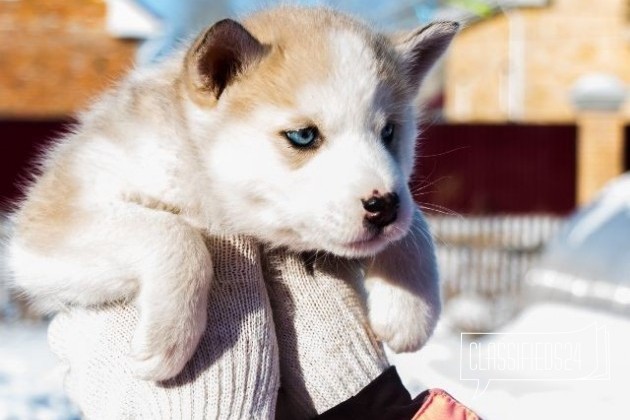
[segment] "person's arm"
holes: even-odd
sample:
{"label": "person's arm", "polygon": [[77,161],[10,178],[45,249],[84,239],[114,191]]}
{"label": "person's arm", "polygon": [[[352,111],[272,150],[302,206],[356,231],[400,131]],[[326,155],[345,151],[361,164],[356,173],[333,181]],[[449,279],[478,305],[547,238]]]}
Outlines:
{"label": "person's arm", "polygon": [[268,251],[265,261],[266,281],[273,312],[280,354],[281,388],[278,400],[278,419],[309,419],[334,407],[356,394],[384,372],[389,366],[381,344],[371,331],[365,309],[362,267],[358,261],[345,260],[326,254],[295,254],[280,250]]}

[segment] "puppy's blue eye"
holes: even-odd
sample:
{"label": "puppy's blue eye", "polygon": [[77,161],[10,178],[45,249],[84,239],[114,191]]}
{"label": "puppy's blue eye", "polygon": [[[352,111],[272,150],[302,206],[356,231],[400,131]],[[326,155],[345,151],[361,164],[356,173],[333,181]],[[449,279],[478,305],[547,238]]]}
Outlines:
{"label": "puppy's blue eye", "polygon": [[394,137],[395,129],[394,123],[388,122],[383,128],[381,131],[381,140],[387,145],[389,145],[392,141]]}
{"label": "puppy's blue eye", "polygon": [[300,148],[304,148],[312,146],[319,137],[319,133],[317,127],[307,127],[302,129],[285,131],[284,130],[283,134],[291,143],[293,145]]}

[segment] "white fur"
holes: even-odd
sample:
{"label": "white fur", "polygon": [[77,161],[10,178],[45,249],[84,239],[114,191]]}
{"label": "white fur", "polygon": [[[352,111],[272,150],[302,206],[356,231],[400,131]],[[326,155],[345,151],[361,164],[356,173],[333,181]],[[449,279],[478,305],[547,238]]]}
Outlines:
{"label": "white fur", "polygon": [[[223,214],[239,213],[240,217],[227,223],[237,231],[248,233],[278,245],[285,245],[297,250],[322,249],[350,257],[362,257],[372,255],[406,234],[411,221],[412,201],[407,185],[413,162],[405,158],[404,169],[382,143],[378,135],[386,119],[385,110],[374,106],[379,81],[374,64],[375,59],[358,36],[350,32],[335,32],[330,35],[335,70],[329,74],[324,83],[315,83],[305,86],[294,95],[299,99],[296,108],[286,109],[266,106],[256,109],[244,124],[221,127],[221,134],[212,148],[201,152],[207,155],[205,165],[210,172],[208,178],[232,192],[225,197]],[[315,115],[321,123],[320,130],[326,134],[327,142],[305,166],[297,170],[287,167],[271,144],[278,141],[276,133],[290,127],[294,117]],[[360,199],[371,196],[374,190],[399,193],[401,201],[397,222],[386,228],[382,235],[372,241],[363,224],[364,210]],[[415,118],[409,115],[401,131],[405,132],[403,143],[406,151],[413,150]],[[256,212],[243,213],[241,209],[249,207],[251,197],[257,197]],[[290,234],[286,232],[287,226],[295,231]]]}
{"label": "white fur", "polygon": [[[83,116],[75,134],[70,135],[51,151],[43,176],[61,172],[77,183],[76,196],[70,197],[74,219],[64,225],[64,235],[54,247],[44,253],[28,236],[16,234],[9,245],[10,265],[17,285],[28,292],[45,310],[55,310],[67,304],[92,305],[135,297],[141,320],[130,348],[136,374],[143,379],[162,380],[178,374],[195,350],[206,323],[206,303],[212,275],[212,261],[203,239],[208,234],[248,234],[275,246],[286,246],[295,251],[318,250],[353,258],[374,257],[368,276],[370,318],[375,332],[395,350],[414,350],[424,343],[432,331],[440,309],[438,281],[431,238],[421,213],[414,207],[407,184],[412,171],[416,121],[410,97],[398,130],[398,149],[389,151],[378,136],[388,117],[386,94],[381,89],[374,57],[363,38],[353,31],[337,29],[321,40],[330,44],[332,66],[324,79],[296,90],[297,106],[287,109],[261,101],[246,116],[235,119],[229,114],[230,88],[211,110],[173,92],[173,82],[181,71],[181,54],[157,69],[135,72]],[[278,149],[279,131],[290,129],[295,117],[317,118],[327,141],[299,169],[288,166]],[[382,193],[396,192],[401,198],[397,221],[376,234],[365,227],[362,201],[376,190]],[[41,205],[36,187],[14,218],[17,227],[29,225],[22,212]],[[50,226],[37,226],[45,237]],[[178,210],[156,208],[155,202]]]}

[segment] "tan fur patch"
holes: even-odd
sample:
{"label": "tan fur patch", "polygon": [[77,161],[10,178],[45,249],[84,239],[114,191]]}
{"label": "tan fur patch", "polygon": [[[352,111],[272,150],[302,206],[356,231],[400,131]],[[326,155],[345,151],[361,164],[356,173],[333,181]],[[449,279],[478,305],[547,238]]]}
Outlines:
{"label": "tan fur patch", "polygon": [[[234,101],[246,107],[248,103],[262,97],[269,98],[273,105],[292,106],[294,103],[292,93],[305,84],[323,82],[333,69],[331,53],[327,35],[336,31],[349,31],[363,39],[374,55],[377,74],[380,80],[408,98],[408,94],[415,94],[402,86],[402,65],[399,61],[392,40],[381,34],[373,32],[362,23],[342,14],[330,10],[290,7],[285,7],[257,14],[244,22],[244,26],[261,42],[272,47],[271,53],[248,75],[238,85],[238,96],[242,101]],[[251,100],[243,105],[244,99]]]}
{"label": "tan fur patch", "polygon": [[[287,6],[255,14],[242,22],[244,27],[260,42],[269,48],[265,56],[251,68],[247,69],[228,85],[220,100],[225,102],[227,118],[244,119],[257,107],[263,104],[273,107],[295,109],[296,105],[296,93],[309,84],[324,84],[336,66],[329,35],[336,32],[351,32],[363,40],[375,59],[374,68],[379,84],[376,91],[383,91],[378,94],[395,108],[408,102],[414,93],[405,81],[404,72],[392,40],[381,34],[376,33],[362,23],[342,14],[324,8],[304,8]],[[291,168],[300,168],[316,154],[316,149],[295,149],[279,134],[278,148]],[[205,94],[209,100],[195,102],[210,109],[216,106],[216,101],[206,92],[193,93],[193,99]],[[183,83],[190,89],[194,89],[189,77],[184,75]],[[320,126],[318,121],[312,121],[316,116],[304,115],[304,120],[311,120],[313,125]],[[307,125],[297,123],[285,129],[299,129]],[[190,68],[192,63],[185,63],[184,68]]]}
{"label": "tan fur patch", "polygon": [[[330,45],[322,44],[322,38],[330,29],[328,24],[333,17],[323,13],[297,13],[292,9],[280,9],[272,13],[262,13],[244,22],[244,26],[261,42],[271,46],[269,54],[248,74],[228,88],[231,113],[239,114],[248,112],[250,108],[262,99],[269,104],[281,107],[293,107],[295,103],[294,93],[308,83],[319,83],[324,81],[331,69]],[[277,23],[286,21],[286,25]]]}
{"label": "tan fur patch", "polygon": [[174,205],[163,202],[158,199],[137,193],[124,197],[125,201],[139,205],[153,210],[162,211],[178,215],[182,213],[182,210],[178,207]]}
{"label": "tan fur patch", "polygon": [[[244,22],[244,26],[261,42],[271,47],[269,54],[251,71],[227,89],[225,98],[228,102],[230,118],[243,118],[255,107],[263,103],[282,108],[295,108],[296,94],[307,84],[325,83],[335,65],[329,41],[329,34],[335,31],[349,31],[359,36],[373,52],[376,61],[375,71],[383,86],[387,86],[392,93],[390,100],[399,103],[408,101],[408,94],[400,82],[400,70],[393,44],[384,36],[373,33],[362,24],[346,16],[324,9],[307,9],[287,7],[255,15]],[[280,134],[278,147],[290,167],[295,169],[304,165],[317,152],[317,148],[311,149],[294,149]],[[296,129],[310,125],[321,126],[317,121],[310,121],[314,116],[308,115],[309,123],[298,123],[286,129]]]}
{"label": "tan fur patch", "polygon": [[64,159],[61,159],[41,177],[29,192],[27,200],[22,207],[21,211],[17,213],[16,235],[33,250],[45,253],[53,251],[66,236],[72,234],[71,226],[80,224],[84,219],[79,211],[74,206],[78,192],[78,183],[65,167]]}

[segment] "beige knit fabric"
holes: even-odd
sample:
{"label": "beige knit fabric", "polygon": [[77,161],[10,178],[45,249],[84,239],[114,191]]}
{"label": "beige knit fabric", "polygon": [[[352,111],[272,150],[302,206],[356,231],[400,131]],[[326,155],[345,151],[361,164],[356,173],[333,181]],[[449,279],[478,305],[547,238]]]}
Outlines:
{"label": "beige knit fabric", "polygon": [[[89,419],[262,419],[276,417],[276,396],[278,414],[297,420],[310,418],[348,399],[368,384],[389,365],[381,347],[370,332],[362,298],[362,276],[358,264],[328,256],[316,258],[311,255],[295,254],[280,250],[268,251],[263,255],[259,246],[250,240],[221,238],[207,241],[215,263],[215,284],[210,291],[207,328],[196,353],[180,375],[162,385],[133,378],[126,357],[138,315],[131,305],[120,304],[100,309],[74,308],[55,317],[49,329],[49,343],[66,367],[65,385],[70,396]],[[280,358],[282,389],[278,392]]]}
{"label": "beige knit fabric", "polygon": [[382,346],[373,336],[369,327],[363,298],[363,274],[359,263],[334,257],[330,255],[294,254],[279,250],[267,252],[265,276],[275,322],[280,354],[281,390],[278,399],[278,412],[284,414],[283,418],[308,419],[333,407],[354,395],[389,367]]}
{"label": "beige knit fabric", "polygon": [[160,384],[134,379],[127,361],[130,341],[138,319],[136,311],[131,305],[114,305],[101,309],[76,308],[56,316],[49,329],[49,341],[52,348],[66,366],[65,386],[71,398],[89,419],[266,419],[275,417],[275,405],[279,382],[277,345],[270,308],[262,277],[259,245],[248,239],[215,238],[207,241],[215,264],[215,283],[211,289],[208,306],[208,325],[197,351],[182,373],[172,380]]}

